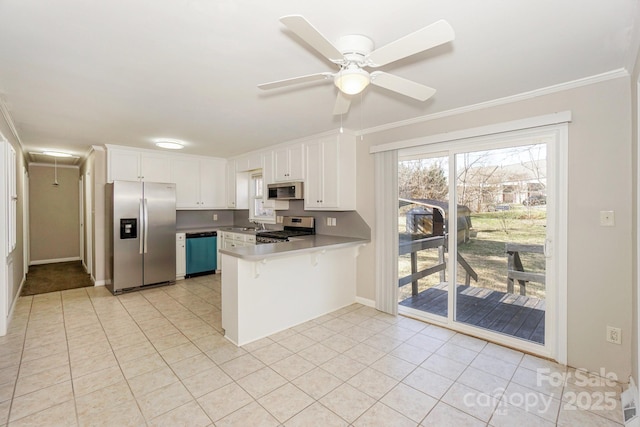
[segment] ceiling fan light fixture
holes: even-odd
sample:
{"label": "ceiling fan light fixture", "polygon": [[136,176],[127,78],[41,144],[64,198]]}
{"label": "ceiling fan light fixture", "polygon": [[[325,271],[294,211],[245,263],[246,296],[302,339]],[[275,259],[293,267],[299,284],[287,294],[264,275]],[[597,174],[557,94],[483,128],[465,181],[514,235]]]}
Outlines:
{"label": "ceiling fan light fixture", "polygon": [[336,76],[334,80],[335,85],[344,93],[350,95],[354,95],[363,91],[370,83],[370,74],[358,67],[350,67],[340,71]]}

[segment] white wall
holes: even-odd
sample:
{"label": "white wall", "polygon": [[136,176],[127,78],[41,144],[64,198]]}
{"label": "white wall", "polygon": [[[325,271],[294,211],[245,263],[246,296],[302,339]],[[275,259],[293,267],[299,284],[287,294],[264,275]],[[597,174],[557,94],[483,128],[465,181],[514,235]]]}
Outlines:
{"label": "white wall", "polygon": [[[45,164],[30,164],[29,168],[30,184],[29,193],[31,242],[30,240],[31,259],[33,263],[42,263],[59,262],[74,259],[79,259],[79,231],[80,227],[79,208],[79,169],[74,166],[57,166]],[[57,185],[53,185],[55,175],[57,178]]]}
{"label": "white wall", "polygon": [[[623,77],[526,100],[433,120],[367,135],[359,144],[358,157],[358,212],[374,229],[374,195],[370,184],[373,180],[373,160],[367,149],[372,145],[409,139],[570,110],[574,119],[569,126],[569,135],[568,252],[568,365],[598,372],[602,367],[626,381],[631,371],[631,337],[635,330],[632,326],[632,212],[632,160],[630,79]],[[373,273],[375,241],[361,252],[358,262],[358,297],[375,299]],[[623,329],[623,345],[605,343],[605,333],[607,324]],[[599,227],[599,210],[615,210],[616,227],[610,228]]]}

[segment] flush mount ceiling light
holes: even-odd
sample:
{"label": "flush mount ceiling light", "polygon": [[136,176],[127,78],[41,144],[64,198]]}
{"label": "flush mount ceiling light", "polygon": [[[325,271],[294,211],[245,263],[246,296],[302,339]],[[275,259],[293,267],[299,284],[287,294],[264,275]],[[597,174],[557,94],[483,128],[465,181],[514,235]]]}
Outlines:
{"label": "flush mount ceiling light", "polygon": [[54,157],[65,158],[76,157],[72,155],[72,154],[60,152],[50,151],[43,151],[41,154]]}
{"label": "flush mount ceiling light", "polygon": [[184,141],[182,141],[177,139],[161,138],[160,138],[152,140],[154,141],[156,146],[161,148],[168,149],[176,150],[183,149],[184,147]]}
{"label": "flush mount ceiling light", "polygon": [[363,91],[370,83],[370,76],[368,72],[356,66],[352,66],[350,65],[335,75],[334,84],[343,92],[349,95],[354,95]]}

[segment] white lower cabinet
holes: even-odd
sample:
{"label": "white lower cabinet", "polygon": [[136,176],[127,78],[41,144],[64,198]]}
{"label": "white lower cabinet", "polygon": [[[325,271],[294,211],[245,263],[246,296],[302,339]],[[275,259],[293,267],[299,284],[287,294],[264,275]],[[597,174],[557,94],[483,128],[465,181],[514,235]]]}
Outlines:
{"label": "white lower cabinet", "polygon": [[237,247],[251,246],[256,244],[256,236],[252,234],[236,233],[223,231],[222,246],[225,249],[231,249]]}
{"label": "white lower cabinet", "polygon": [[186,272],[186,237],[185,233],[177,233],[176,236],[176,280],[184,279]]}

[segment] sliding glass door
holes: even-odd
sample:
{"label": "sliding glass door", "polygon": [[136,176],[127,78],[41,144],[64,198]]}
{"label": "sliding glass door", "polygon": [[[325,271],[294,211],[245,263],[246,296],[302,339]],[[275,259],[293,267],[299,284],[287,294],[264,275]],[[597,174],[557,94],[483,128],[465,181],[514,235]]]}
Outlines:
{"label": "sliding glass door", "polygon": [[455,320],[473,326],[541,344],[545,340],[546,260],[544,248],[547,237],[547,191],[546,144],[538,143],[455,154],[457,230]]}
{"label": "sliding glass door", "polygon": [[555,327],[548,313],[549,307],[557,307],[554,278],[549,272],[549,266],[553,265],[552,250],[557,225],[555,204],[557,181],[553,165],[558,132],[538,130],[520,132],[498,137],[422,146],[398,151],[398,210],[399,256],[398,301],[400,313],[447,324],[457,328],[525,348],[545,346],[550,333]]}
{"label": "sliding glass door", "polygon": [[399,159],[398,169],[399,197],[398,227],[399,239],[399,262],[398,266],[399,280],[398,303],[403,307],[421,311],[437,316],[448,317],[448,288],[446,278],[446,268],[448,261],[448,253],[446,249],[445,220],[449,194],[449,156],[436,154]]}

